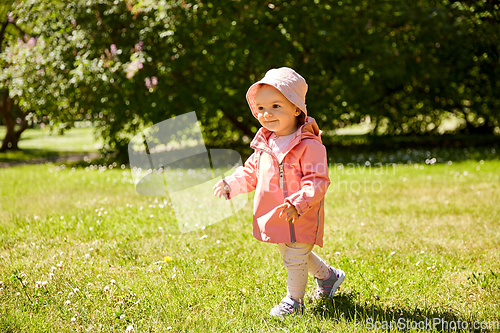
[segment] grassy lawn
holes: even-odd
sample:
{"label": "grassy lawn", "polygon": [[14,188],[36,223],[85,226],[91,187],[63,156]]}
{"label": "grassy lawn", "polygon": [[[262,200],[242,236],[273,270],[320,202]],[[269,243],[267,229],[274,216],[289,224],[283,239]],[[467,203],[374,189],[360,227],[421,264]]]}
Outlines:
{"label": "grassy lawn", "polygon": [[[96,167],[74,168],[45,164],[0,169],[0,332],[123,331],[131,325],[135,332],[268,332],[367,332],[377,321],[398,321],[417,324],[427,321],[465,322],[472,327],[474,321],[500,321],[500,162],[496,160],[433,164],[405,164],[376,166],[331,164],[330,174],[332,183],[326,198],[325,247],[314,249],[323,259],[346,272],[346,280],[332,303],[321,301],[308,304],[304,315],[281,320],[270,318],[267,312],[286,294],[286,274],[276,245],[259,242],[252,237],[251,202],[233,217],[194,232],[181,234],[177,231],[174,212],[166,198],[141,196],[135,193],[129,169]],[[314,282],[310,276],[308,294],[313,294]]]}
{"label": "grassy lawn", "polygon": [[[41,129],[28,129],[23,132],[19,144],[20,151],[14,151],[0,152],[0,162],[13,162],[41,158],[60,156],[91,152],[97,152],[102,145],[101,141],[94,138],[93,132],[93,128],[89,127],[83,128],[75,128],[65,131],[64,135],[59,135],[56,133],[50,133],[49,128]],[[0,138],[4,139],[5,133],[5,126],[0,126]]]}

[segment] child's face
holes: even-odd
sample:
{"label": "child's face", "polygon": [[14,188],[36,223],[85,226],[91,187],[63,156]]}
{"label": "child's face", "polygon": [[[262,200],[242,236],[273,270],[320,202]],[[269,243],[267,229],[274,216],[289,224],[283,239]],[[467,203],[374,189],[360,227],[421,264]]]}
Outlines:
{"label": "child's face", "polygon": [[283,95],[280,91],[273,87],[268,85],[263,85],[257,90],[255,99],[258,111],[258,119],[262,126],[280,136],[288,135],[294,133],[297,129],[297,117],[301,111]]}

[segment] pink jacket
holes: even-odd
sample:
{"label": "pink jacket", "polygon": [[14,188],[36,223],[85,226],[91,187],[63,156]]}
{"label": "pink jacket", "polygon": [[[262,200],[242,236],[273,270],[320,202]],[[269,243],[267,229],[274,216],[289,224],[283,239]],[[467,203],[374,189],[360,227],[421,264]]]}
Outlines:
{"label": "pink jacket", "polygon": [[[330,183],[327,163],[326,150],[320,139],[320,130],[315,120],[307,116],[305,124],[300,127],[285,150],[285,156],[279,161],[268,145],[268,139],[272,132],[262,127],[257,133],[250,145],[255,151],[247,160],[244,167],[239,167],[231,176],[224,178],[230,187],[230,196],[233,197],[241,193],[247,193],[255,189],[253,224],[253,234],[256,239],[266,242],[277,243],[288,243],[293,242],[313,244],[323,247],[324,221],[324,197]],[[275,209],[286,201],[294,205],[300,216],[293,224],[278,216],[280,212]]]}

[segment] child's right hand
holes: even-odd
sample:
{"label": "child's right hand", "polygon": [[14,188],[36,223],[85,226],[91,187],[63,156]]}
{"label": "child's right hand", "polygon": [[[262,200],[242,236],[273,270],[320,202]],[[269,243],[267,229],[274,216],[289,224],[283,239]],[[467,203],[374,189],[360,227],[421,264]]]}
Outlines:
{"label": "child's right hand", "polygon": [[230,188],[228,184],[223,180],[221,180],[215,184],[213,188],[214,192],[214,196],[218,196],[220,199],[222,195],[227,201],[229,198],[230,192]]}

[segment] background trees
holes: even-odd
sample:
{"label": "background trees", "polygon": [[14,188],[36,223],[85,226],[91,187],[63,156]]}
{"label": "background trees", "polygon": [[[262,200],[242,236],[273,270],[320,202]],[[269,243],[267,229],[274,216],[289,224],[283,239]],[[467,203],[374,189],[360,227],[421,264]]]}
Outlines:
{"label": "background trees", "polygon": [[426,0],[413,2],[401,1],[390,2],[354,0],[333,2],[300,0],[263,2],[250,0],[232,1],[143,1],[79,0],[70,2],[26,0],[19,1],[12,12],[18,25],[26,27],[30,35],[17,41],[11,40],[2,54],[2,72],[0,80],[22,110],[31,112],[30,122],[50,121],[70,125],[73,120],[91,119],[95,121],[100,135],[105,139],[105,151],[125,152],[129,139],[140,129],[175,115],[195,110],[202,124],[206,142],[215,146],[228,146],[249,141],[258,126],[245,103],[245,90],[271,67],[291,66],[303,75],[309,83],[308,108],[325,131],[370,119],[374,134],[413,134],[436,133],[441,120],[450,115],[463,119],[462,130],[493,133],[499,127],[499,4],[494,1],[451,2]]}

